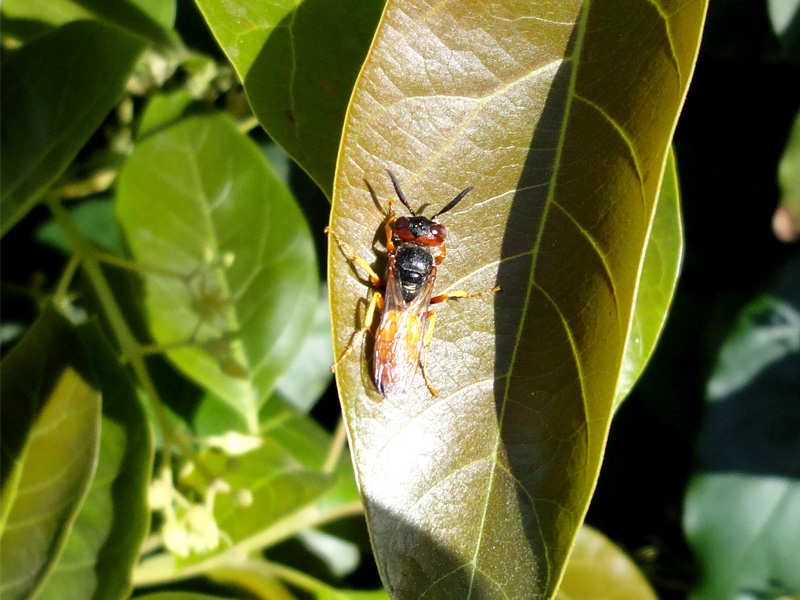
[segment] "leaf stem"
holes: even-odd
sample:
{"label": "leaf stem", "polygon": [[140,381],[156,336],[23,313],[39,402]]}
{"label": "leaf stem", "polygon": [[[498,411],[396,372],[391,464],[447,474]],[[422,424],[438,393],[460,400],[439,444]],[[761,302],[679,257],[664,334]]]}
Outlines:
{"label": "leaf stem", "polygon": [[282,564],[264,560],[262,564],[265,570],[271,575],[295,587],[314,594],[323,593],[330,593],[331,587],[305,573]]}
{"label": "leaf stem", "polygon": [[343,419],[340,417],[332,437],[331,444],[323,468],[324,473],[330,473],[334,471],[347,441],[346,430]]}
{"label": "leaf stem", "polygon": [[151,403],[164,439],[164,458],[162,468],[170,468],[169,451],[173,444],[211,481],[215,478],[197,458],[194,452],[181,436],[177,435],[168,419],[167,412],[149,375],[142,355],[139,351],[139,346],[128,325],[98,262],[96,253],[91,243],[82,233],[56,197],[48,196],[47,203],[56,221],[65,234],[71,245],[74,255],[83,268],[97,296],[109,322],[121,354],[128,357],[130,365]]}

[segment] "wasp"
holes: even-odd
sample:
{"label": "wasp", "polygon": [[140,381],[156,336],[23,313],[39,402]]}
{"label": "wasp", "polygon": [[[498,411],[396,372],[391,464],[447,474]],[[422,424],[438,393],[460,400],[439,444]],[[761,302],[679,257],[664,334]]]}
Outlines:
{"label": "wasp", "polygon": [[430,218],[417,214],[411,207],[394,174],[387,170],[397,196],[411,216],[395,217],[393,200],[389,200],[388,217],[385,224],[385,245],[388,258],[385,281],[328,226],[324,231],[334,236],[339,246],[348,259],[366,272],[375,290],[367,308],[362,328],[352,337],[349,345],[330,369],[334,371],[356,346],[356,341],[370,330],[377,308],[382,312],[375,338],[373,368],[373,379],[379,393],[385,397],[395,397],[404,393],[413,379],[419,363],[427,388],[434,397],[438,395],[429,379],[427,371],[428,352],[436,320],[436,312],[431,306],[453,299],[490,295],[499,291],[499,286],[480,292],[455,291],[433,296],[433,290],[438,267],[445,259],[447,230],[438,220],[440,216],[453,209],[474,187],[466,188]]}

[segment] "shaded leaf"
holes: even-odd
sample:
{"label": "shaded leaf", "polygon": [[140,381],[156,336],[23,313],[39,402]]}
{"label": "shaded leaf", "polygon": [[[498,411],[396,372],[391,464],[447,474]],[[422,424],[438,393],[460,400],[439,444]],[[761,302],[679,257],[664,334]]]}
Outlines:
{"label": "shaded leaf", "polygon": [[222,114],[193,115],[142,140],[131,154],[119,178],[118,216],[135,259],[145,271],[147,317],[153,337],[167,348],[176,347],[167,355],[185,374],[239,411],[250,432],[258,431],[257,414],[278,379],[292,361],[312,323],[317,285],[315,258],[308,228],[288,189],[275,176],[255,145],[236,129],[235,124]]}
{"label": "shaded leaf", "polygon": [[[112,197],[104,196],[84,200],[68,208],[70,215],[79,229],[87,238],[100,247],[117,254],[123,254],[123,244],[120,230],[116,218],[114,201]],[[66,253],[70,253],[72,249],[66,236],[54,220],[49,220],[36,230],[36,238],[39,242],[50,245]]]}
{"label": "shaded leaf", "polygon": [[0,142],[0,178],[3,182],[0,198],[0,218],[3,235],[28,212],[69,164],[120,98],[126,80],[145,44],[144,40],[115,27],[91,21],[78,21],[69,23],[49,34],[33,41],[16,52],[3,64],[1,98],[3,127]]}
{"label": "shaded leaf", "polygon": [[[309,416],[299,411],[278,395],[274,395],[265,405],[260,414],[261,434],[277,444],[307,469],[317,471],[324,469],[332,443],[332,436]],[[334,471],[335,483],[328,492],[318,500],[317,507],[321,514],[350,514],[360,511],[360,501],[351,462],[347,453],[343,452]],[[204,398],[198,407],[193,424],[198,436],[222,435],[229,431],[246,432],[245,424],[227,404],[209,395]]]}
{"label": "shaded leaf", "polygon": [[165,41],[165,32],[158,30],[158,26],[168,29],[173,26],[175,15],[175,0],[117,0],[111,3],[88,0],[4,0],[0,10],[5,20],[4,26],[11,20],[12,32],[16,32],[15,19],[31,27],[31,22],[37,22],[32,31],[43,34],[48,27],[57,27],[76,20],[89,19],[103,20],[147,37],[154,37],[158,41]]}
{"label": "shaded leaf", "polygon": [[154,94],[150,99],[138,127],[137,136],[140,140],[153,133],[178,121],[196,100],[189,91],[182,87],[171,92]]}
{"label": "shaded leaf", "polygon": [[615,402],[617,406],[623,401],[644,369],[654,350],[674,294],[680,269],[683,245],[683,237],[678,182],[674,154],[670,150],[652,224],[639,274],[639,280],[631,323],[618,381]]}
{"label": "shaded leaf", "polygon": [[65,541],[94,474],[98,452],[100,417],[100,395],[73,365],[75,338],[68,324],[51,309],[47,309],[2,363],[3,399],[2,405],[2,484],[0,534],[0,561],[3,567],[2,596],[6,599],[31,597],[44,583],[63,549]]}
{"label": "shaded leaf", "polygon": [[80,341],[96,376],[103,398],[100,446],[95,477],[68,536],[63,552],[38,598],[58,600],[113,599],[125,597],[129,588],[132,570],[148,526],[149,516],[147,494],[152,456],[149,426],[127,373],[122,369],[113,350],[93,323],[79,328]]}
{"label": "shaded leaf", "polygon": [[[785,148],[779,164],[778,173],[778,180],[781,191],[781,201],[772,226],[782,241],[795,241],[800,235],[800,111],[796,117]],[[777,216],[784,212],[782,219],[786,222],[782,227],[783,231],[777,231],[780,220],[776,224]]]}
{"label": "shaded leaf", "polygon": [[[503,293],[488,299],[457,301],[441,306],[430,352],[430,376],[440,395],[432,399],[418,373],[411,390],[398,399],[380,399],[371,381],[368,345],[362,345],[338,368],[337,379],[375,552],[384,583],[393,598],[542,598],[551,597],[594,487],[612,414],[641,271],[671,137],[694,66],[706,5],[700,0],[670,7],[621,1],[598,4],[516,3],[489,6],[467,0],[442,4],[389,3],[353,96],[344,131],[330,224],[370,264],[383,217],[375,202],[384,206],[395,193],[383,169],[392,168],[415,208],[429,204],[428,215],[469,185],[476,189],[441,220],[450,232],[447,258],[440,267],[434,293],[503,287]],[[331,240],[329,276],[336,353],[342,353],[361,320],[368,289]]]}
{"label": "shaded leaf", "polygon": [[657,600],[657,596],[635,564],[623,551],[600,532],[585,525],[578,532],[556,599],[564,600]]}
{"label": "shaded leaf", "polygon": [[265,4],[259,0],[247,0],[235,3],[222,3],[210,0],[197,0],[198,4],[216,38],[240,76],[256,116],[267,131],[330,197],[342,125],[351,91],[367,51],[384,4],[382,0],[285,0]]}
{"label": "shaded leaf", "polygon": [[[135,580],[136,584],[151,584],[201,573],[229,562],[233,556],[241,556],[271,545],[290,536],[296,531],[313,523],[318,513],[313,503],[335,484],[334,476],[305,468],[292,456],[272,440],[265,438],[260,448],[238,457],[229,457],[217,451],[208,451],[201,454],[200,459],[212,474],[230,486],[230,490],[217,493],[214,500],[213,513],[217,526],[222,534],[220,546],[205,553],[192,553],[186,558],[167,553],[161,553],[142,561],[136,571]],[[204,495],[208,482],[194,469],[183,478],[183,484]]]}
{"label": "shaded leaf", "polygon": [[692,597],[696,600],[725,598],[794,596],[800,593],[800,556],[797,552],[797,535],[800,530],[800,483],[792,479],[777,477],[762,477],[731,473],[727,474],[705,474],[694,477],[687,492],[683,522],[687,538],[702,566],[703,578]]}
{"label": "shaded leaf", "polygon": [[764,295],[757,298],[743,309],[739,316],[735,329],[728,337],[720,350],[714,372],[708,382],[706,391],[708,399],[712,401],[725,399],[748,385],[769,366],[783,359],[800,352],[800,311],[785,300],[769,295]]}

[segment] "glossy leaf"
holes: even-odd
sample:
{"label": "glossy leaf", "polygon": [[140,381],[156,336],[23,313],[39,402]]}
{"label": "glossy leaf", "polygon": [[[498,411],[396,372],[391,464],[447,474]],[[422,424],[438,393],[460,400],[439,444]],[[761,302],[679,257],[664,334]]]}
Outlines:
{"label": "glossy leaf", "polygon": [[95,325],[85,325],[79,331],[80,343],[96,376],[103,399],[100,445],[95,477],[67,538],[64,550],[38,597],[42,600],[116,599],[125,597],[129,589],[132,570],[148,527],[149,513],[147,494],[152,457],[149,426],[129,377],[119,363],[112,348]]}
{"label": "glossy leaf", "polygon": [[584,525],[578,532],[557,596],[557,600],[657,600],[657,596],[635,564],[622,550],[596,529]]}
{"label": "glossy leaf", "polygon": [[98,452],[100,417],[100,395],[72,363],[75,339],[68,324],[51,309],[47,309],[2,363],[3,398],[2,407],[2,484],[0,534],[0,560],[3,568],[2,597],[9,600],[30,597],[44,584],[60,554],[94,474]]}
{"label": "glossy leaf", "polygon": [[696,600],[745,597],[788,597],[800,594],[800,557],[797,552],[797,537],[800,530],[800,483],[793,479],[778,477],[766,477],[729,473],[698,475],[691,482],[687,495],[684,513],[684,528],[687,538],[702,566],[702,579],[692,598]]}
{"label": "glossy leaf", "polygon": [[[643,268],[670,140],[692,74],[705,12],[703,0],[668,6],[617,1],[598,4],[507,2],[490,6],[467,0],[445,3],[390,2],[355,90],[345,127],[336,180],[331,225],[360,256],[380,267],[381,210],[395,194],[384,169],[392,168],[415,209],[425,204],[429,215],[469,185],[476,188],[441,221],[449,230],[447,258],[440,267],[435,292],[484,290],[499,283],[504,292],[490,298],[454,301],[441,306],[430,352],[430,376],[440,395],[432,399],[418,373],[411,389],[399,399],[380,399],[371,381],[370,343],[360,345],[338,369],[337,378],[374,547],[384,584],[393,598],[548,598],[554,593],[572,540],[582,521],[596,480],[615,403],[625,349],[636,315],[649,309],[634,306]],[[368,294],[363,278],[331,240],[329,274],[336,353],[342,353],[362,318]],[[653,308],[652,323],[662,321],[664,306]]]}
{"label": "glossy leaf", "polygon": [[220,114],[194,115],[144,138],[130,156],[119,178],[118,215],[134,257],[145,271],[147,317],[153,337],[167,349],[169,358],[188,376],[229,404],[241,415],[250,432],[258,432],[257,411],[269,397],[276,380],[291,363],[311,325],[318,285],[314,253],[307,225],[287,188],[277,179],[255,145],[236,129],[232,121]]}
{"label": "glossy leaf", "polygon": [[615,402],[617,406],[623,401],[643,371],[654,350],[674,294],[680,269],[683,244],[679,189],[674,154],[670,151],[658,197],[651,231],[648,238],[641,268],[632,317],[618,382]]}
{"label": "glossy leaf", "polygon": [[1,98],[3,127],[0,142],[0,178],[3,184],[0,194],[0,217],[3,235],[29,211],[70,163],[120,98],[126,80],[145,44],[144,39],[129,34],[115,27],[92,21],[76,21],[33,41],[14,53],[3,65]]}
{"label": "glossy leaf", "polygon": [[284,0],[268,3],[257,0],[223,3],[212,0],[196,0],[215,36],[240,76],[256,116],[267,131],[330,197],[342,125],[351,91],[367,51],[384,4],[382,0]]}

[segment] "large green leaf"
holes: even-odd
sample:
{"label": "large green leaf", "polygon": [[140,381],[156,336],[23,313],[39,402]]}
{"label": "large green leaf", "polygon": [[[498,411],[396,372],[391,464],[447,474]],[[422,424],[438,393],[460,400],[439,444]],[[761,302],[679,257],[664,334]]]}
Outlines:
{"label": "large green leaf", "polygon": [[100,394],[74,366],[74,348],[76,339],[67,323],[48,308],[2,363],[3,398],[0,422],[2,426],[2,483],[0,534],[0,560],[3,570],[2,597],[9,600],[29,597],[44,584],[60,554],[94,474],[98,452],[100,420]]}
{"label": "large green leaf", "polygon": [[94,324],[81,326],[78,335],[103,397],[100,446],[97,467],[91,486],[72,527],[63,550],[38,598],[55,600],[114,599],[125,597],[130,585],[131,574],[148,526],[147,486],[149,482],[152,454],[149,426],[132,384],[111,347]]}
{"label": "large green leaf", "polygon": [[147,316],[154,339],[173,349],[167,354],[185,374],[238,410],[250,432],[258,432],[257,411],[268,398],[277,379],[291,363],[311,325],[317,292],[317,273],[310,232],[288,189],[277,179],[256,146],[236,129],[232,121],[219,113],[191,116],[142,139],[130,156],[119,178],[118,215],[133,254],[145,271]]}
{"label": "large green leaf", "polygon": [[0,177],[2,184],[0,195],[0,226],[3,235],[25,215],[69,164],[120,98],[126,80],[137,58],[145,46],[145,41],[116,27],[93,21],[76,21],[63,26],[51,33],[35,40],[14,53],[3,65],[1,98],[3,128],[0,137]]}
{"label": "large green leaf", "polygon": [[[428,215],[471,184],[476,189],[442,220],[450,232],[448,254],[439,271],[436,293],[462,289],[475,292],[499,284],[504,291],[495,297],[457,301],[441,306],[431,348],[430,377],[441,395],[432,399],[418,373],[412,388],[399,399],[381,399],[371,382],[368,344],[362,344],[338,367],[337,378],[374,547],[384,583],[393,598],[548,598],[555,592],[573,538],[583,519],[599,469],[634,315],[637,290],[651,264],[646,257],[670,141],[694,66],[706,6],[703,0],[668,6],[620,1],[581,4],[512,2],[491,5],[465,0],[441,4],[390,2],[356,88],[345,124],[330,225],[369,263],[384,219],[375,202],[384,206],[395,193],[383,169],[392,168],[415,208],[429,203]],[[342,353],[362,318],[367,288],[332,240],[329,277],[336,352]],[[664,303],[653,308],[652,323],[663,320]]]}
{"label": "large green leaf", "polygon": [[330,197],[343,121],[353,85],[368,49],[384,0],[284,0],[266,3],[259,0],[246,0],[234,3],[218,2],[214,0],[196,0],[215,36],[240,76],[256,116],[272,138],[282,146]]}

